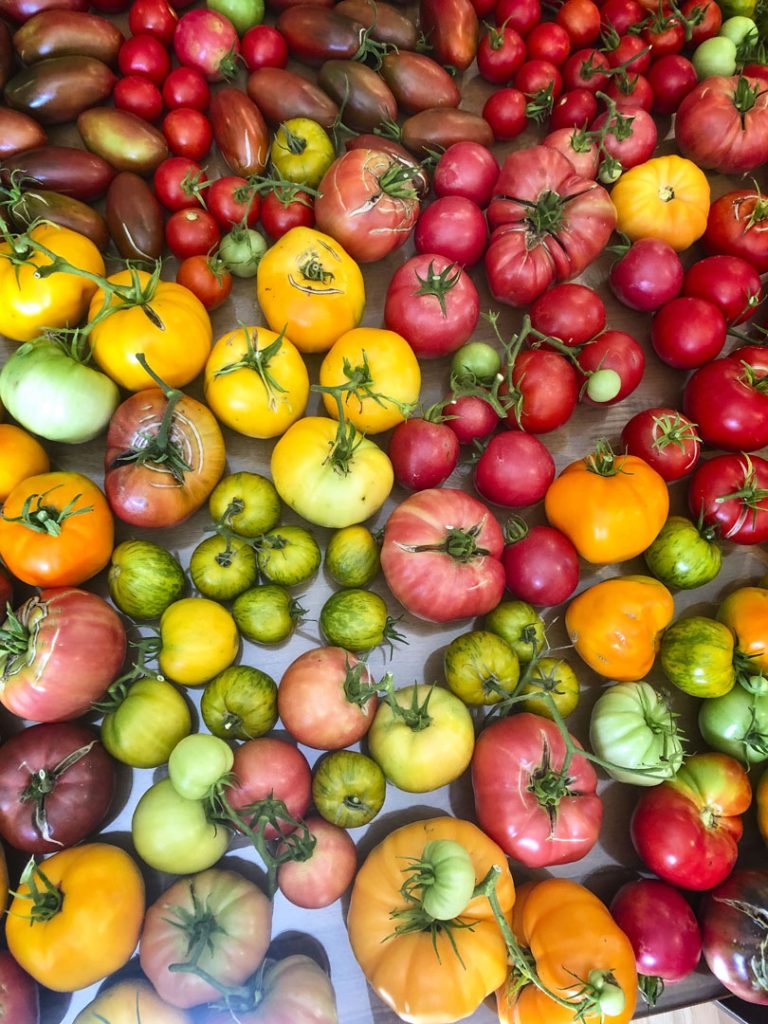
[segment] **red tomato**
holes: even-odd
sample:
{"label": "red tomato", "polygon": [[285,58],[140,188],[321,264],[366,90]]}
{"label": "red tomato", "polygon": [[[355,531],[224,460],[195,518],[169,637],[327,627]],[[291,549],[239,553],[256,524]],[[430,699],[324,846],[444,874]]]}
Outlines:
{"label": "red tomato", "polygon": [[691,44],[697,46],[707,39],[718,35],[722,24],[722,15],[719,5],[713,0],[686,0],[681,9],[684,17],[692,19],[695,23],[692,27]]}
{"label": "red tomato", "polygon": [[542,500],[555,475],[554,460],[545,445],[534,436],[513,431],[498,433],[492,438],[475,464],[474,483],[477,490],[487,501],[509,508],[521,508],[533,505]]}
{"label": "red tomato", "polygon": [[628,113],[637,108],[650,112],[654,104],[654,94],[648,78],[639,74],[622,74],[613,76],[605,91],[606,96],[615,102],[617,112]]}
{"label": "red tomato", "polygon": [[284,672],[278,690],[278,710],[282,723],[296,741],[314,749],[333,750],[344,748],[358,742],[370,728],[378,703],[375,693],[362,703],[358,698],[362,690],[374,686],[374,680],[364,663],[352,654],[338,647],[319,647],[305,652],[292,662]]}
{"label": "red tomato", "polygon": [[525,40],[525,46],[528,59],[535,59],[544,60],[557,66],[563,64],[569,55],[571,48],[571,39],[564,27],[554,22],[543,22],[533,28]]}
{"label": "red tomato", "polygon": [[[598,839],[602,818],[602,803],[596,791],[597,776],[590,762],[578,755],[571,760],[567,772],[561,772],[566,754],[563,739],[556,724],[538,715],[524,712],[494,722],[479,734],[472,761],[472,780],[477,818],[481,828],[511,857],[529,867],[543,867],[578,861],[592,849]],[[558,802],[553,801],[553,794],[561,796]]]}
{"label": "red tomato", "polygon": [[688,499],[693,519],[702,516],[704,525],[717,527],[721,537],[739,544],[765,543],[768,539],[768,460],[755,455],[729,453],[717,456],[699,464],[689,484]]}
{"label": "red tomato", "polygon": [[716,255],[698,261],[686,271],[682,290],[684,295],[706,299],[719,307],[729,327],[737,325],[750,318],[763,299],[762,283],[759,275],[753,266],[739,257],[726,255]]}
{"label": "red tomato", "polygon": [[207,110],[210,100],[210,90],[208,84],[202,74],[194,68],[181,66],[173,69],[163,83],[162,96],[165,105],[168,110],[179,108],[189,108],[201,111]]}
{"label": "red tomato", "polygon": [[8,951],[0,950],[0,1024],[40,1024],[39,1004],[39,992],[36,982],[17,963]]}
{"label": "red tomato", "polygon": [[155,36],[165,47],[171,46],[175,29],[178,22],[178,15],[166,0],[134,0],[129,11],[129,26],[132,36],[143,35]]}
{"label": "red tomato", "polygon": [[487,241],[487,226],[482,210],[470,200],[460,196],[446,196],[435,201],[424,210],[418,220],[414,234],[415,249],[420,253],[437,253],[464,267],[472,266],[482,257]]}
{"label": "red tomato", "polygon": [[549,127],[551,131],[571,127],[584,128],[589,125],[597,114],[598,106],[594,93],[587,89],[578,88],[573,90],[568,90],[555,100],[549,123]]}
{"label": "red tomato", "polygon": [[167,114],[162,123],[162,130],[171,151],[174,155],[181,156],[198,161],[203,159],[209,152],[213,139],[211,126],[205,114],[196,109],[179,107],[172,110]]}
{"label": "red tomato", "polygon": [[261,218],[262,224],[267,233],[274,239],[278,239],[292,228],[298,226],[313,227],[315,223],[314,201],[308,194],[299,191],[295,192],[295,198],[289,201],[284,200],[277,191],[272,191],[265,196],[261,204]]}
{"label": "red tomato", "polygon": [[649,160],[655,150],[658,139],[658,134],[654,120],[645,110],[638,108],[626,113],[618,113],[612,117],[607,113],[600,115],[590,128],[599,131],[605,123],[610,123],[604,139],[604,147],[606,152],[621,164],[622,170],[627,170]]}
{"label": "red tomato", "polygon": [[231,292],[233,281],[232,275],[221,262],[202,254],[187,257],[180,262],[176,274],[176,282],[191,290],[209,311],[217,308],[227,299]]}
{"label": "red tomato", "polygon": [[520,66],[514,77],[514,87],[532,99],[540,94],[545,94],[555,100],[559,97],[563,90],[563,78],[560,71],[555,65],[543,60],[529,60]]}
{"label": "red tomato", "polygon": [[201,166],[193,160],[183,157],[171,157],[162,162],[156,169],[153,179],[154,190],[158,200],[165,208],[171,211],[201,207],[201,192],[206,182],[205,174]]}
{"label": "red tomato", "polygon": [[196,255],[204,255],[210,253],[220,241],[221,233],[215,218],[205,209],[182,209],[173,213],[167,222],[165,227],[166,243],[175,257],[182,259]]}
{"label": "red tomato", "polygon": [[600,11],[597,5],[590,0],[566,0],[556,15],[556,23],[564,28],[568,34],[573,47],[581,47],[588,46],[596,40],[600,33]]}
{"label": "red tomato", "polygon": [[659,60],[655,57],[647,76],[654,96],[653,111],[659,114],[668,115],[675,112],[683,100],[696,85],[698,80],[693,64],[687,58],[675,53],[662,56]]}
{"label": "red tomato", "polygon": [[491,27],[488,33],[481,38],[477,51],[477,69],[481,76],[491,83],[503,85],[511,81],[526,58],[526,44],[520,34],[508,24],[498,28]]}
{"label": "red tomato", "polygon": [[4,609],[8,604],[13,602],[13,585],[7,572],[0,566],[0,609]]}
{"label": "red tomato", "polygon": [[505,571],[506,587],[515,598],[536,606],[553,607],[567,600],[575,590],[579,580],[579,558],[575,548],[570,540],[560,531],[547,525],[537,525],[525,531],[522,537],[512,539],[505,547],[502,559]]}
{"label": "red tomato", "polygon": [[542,14],[540,0],[497,0],[495,7],[496,25],[507,25],[515,29],[524,37],[542,20]]}
{"label": "red tomato", "polygon": [[465,394],[456,397],[444,406],[443,413],[448,419],[447,425],[456,436],[460,444],[470,444],[476,439],[480,440],[488,436],[498,425],[500,416],[488,400],[475,394]]}
{"label": "red tomato", "polygon": [[288,58],[288,49],[284,37],[274,28],[267,25],[260,24],[247,29],[241,40],[241,54],[249,73],[261,67],[285,68]]}
{"label": "red tomato", "polygon": [[[410,418],[397,426],[391,436],[388,451],[397,484],[410,490],[422,490],[438,487],[447,480],[457,465],[459,454],[459,438],[447,423],[434,422],[420,418]],[[494,412],[494,422],[499,422]]]}
{"label": "red tomato", "polygon": [[607,0],[600,6],[600,15],[602,24],[613,28],[618,35],[624,35],[632,27],[640,24],[646,18],[646,12],[636,0]]}
{"label": "red tomato", "polygon": [[569,160],[576,174],[585,179],[596,179],[601,157],[601,150],[594,138],[588,131],[581,127],[559,128],[549,133],[542,141],[543,145],[557,150]]}
{"label": "red tomato", "polygon": [[453,144],[441,155],[435,167],[432,184],[436,195],[440,197],[452,195],[467,198],[482,208],[486,208],[491,199],[500,171],[497,159],[486,147],[470,140]]}
{"label": "red tomato", "polygon": [[649,48],[639,36],[634,34],[620,36],[615,47],[606,53],[609,64],[613,68],[623,67],[626,74],[645,74],[650,66],[651,60]]}
{"label": "red tomato", "polygon": [[669,18],[665,16],[659,17],[654,16],[653,21],[642,31],[642,40],[651,47],[651,57],[654,62],[666,56],[679,54],[685,43],[685,30],[681,23],[676,19]]}
{"label": "red tomato", "polygon": [[515,360],[511,376],[512,388],[509,392],[506,383],[501,386],[500,391],[509,405],[507,420],[511,428],[535,434],[549,432],[558,428],[568,421],[575,409],[579,393],[578,375],[569,361],[561,354],[541,348],[521,351]]}
{"label": "red tomato", "polygon": [[502,141],[514,138],[523,132],[527,126],[526,108],[528,102],[525,95],[516,88],[505,88],[494,91],[487,99],[482,110],[482,116],[490,125],[495,140]]}
{"label": "red tomato", "polygon": [[610,70],[610,64],[605,54],[595,48],[584,48],[577,51],[570,56],[563,67],[563,83],[566,90],[571,90],[577,88],[585,88],[593,92],[603,91],[609,82],[609,76],[605,73]]}
{"label": "red tomato", "polygon": [[131,75],[120,79],[116,82],[112,96],[114,106],[119,109],[125,110],[149,122],[155,121],[163,112],[163,100],[160,92],[156,85],[148,79],[137,75]]}
{"label": "red tomato", "polygon": [[620,386],[618,391],[612,398],[600,400],[592,398],[588,389],[584,391],[584,400],[591,404],[602,405],[615,404],[621,401],[636,389],[642,380],[645,364],[645,358],[643,349],[635,338],[625,332],[609,330],[599,335],[584,346],[579,353],[578,361],[581,368],[587,378],[601,370],[613,370],[620,377]]}
{"label": "red tomato", "polygon": [[384,320],[387,328],[405,337],[419,358],[439,357],[455,351],[469,339],[477,324],[479,316],[479,296],[474,283],[458,263],[440,254],[425,253],[411,258],[395,272],[388,286],[384,310]]}
{"label": "red tomato", "polygon": [[692,369],[703,365],[716,357],[724,347],[727,331],[726,322],[718,306],[704,299],[692,297],[677,297],[660,308],[653,320],[651,332],[651,342],[658,357],[666,364],[681,369]]}
{"label": "red tomato", "polygon": [[622,444],[629,454],[642,458],[658,472],[666,482],[670,482],[679,479],[692,471],[698,462],[700,453],[700,443],[694,423],[675,409],[664,407],[653,407],[641,411],[634,415],[623,428],[621,436]]}
{"label": "red tomato", "polygon": [[705,234],[703,239],[705,247],[709,253],[737,256],[747,261],[761,274],[768,272],[768,199],[758,190],[753,188],[729,192],[720,197],[711,205]]}
{"label": "red tomato", "polygon": [[257,192],[249,188],[248,182],[245,178],[237,176],[225,176],[210,183],[205,192],[206,207],[215,218],[222,230],[227,231],[245,221],[246,226],[253,227],[258,221],[261,210],[261,200]]}
{"label": "red tomato", "polygon": [[174,33],[174,50],[180,64],[194,68],[202,73],[209,83],[231,78],[236,70],[240,46],[236,30],[227,17],[216,11],[203,8],[187,12],[182,16]]}
{"label": "red tomato", "polygon": [[[232,771],[237,781],[227,792],[230,804],[237,812],[243,812],[252,805],[273,798],[282,802],[293,819],[303,818],[309,806],[311,798],[311,772],[307,760],[297,747],[284,740],[271,737],[261,737],[244,742],[236,749]],[[264,832],[266,838],[276,838],[279,832],[269,823]],[[290,831],[289,823],[277,816],[285,832]],[[258,816],[255,812],[243,814],[249,822]]]}
{"label": "red tomato", "polygon": [[725,358],[713,360],[700,368],[690,377],[685,386],[683,407],[687,415],[697,423],[701,440],[712,447],[730,451],[752,452],[768,445],[768,352],[760,347],[748,346],[736,349]]}
{"label": "red tomato", "polygon": [[684,271],[679,257],[674,249],[665,241],[653,239],[639,239],[613,264],[609,273],[609,283],[614,295],[627,307],[645,312],[655,311],[678,296],[682,288]]}
{"label": "red tomato", "polygon": [[684,99],[677,110],[675,122],[675,139],[680,152],[703,168],[726,174],[742,174],[753,170],[768,161],[768,94],[762,81],[741,76],[728,77],[710,77],[699,83]]}
{"label": "red tomato", "polygon": [[578,346],[588,341],[603,331],[606,321],[606,309],[602,300],[594,290],[584,285],[572,283],[558,285],[541,295],[531,307],[530,316],[532,327],[541,333],[558,339],[568,346]]}
{"label": "red tomato", "polygon": [[409,613],[427,621],[444,622],[485,614],[500,602],[504,587],[504,572],[500,559],[503,549],[503,537],[499,525],[488,508],[478,500],[462,491],[449,488],[422,490],[408,497],[392,513],[386,525],[381,553],[381,564],[385,579],[393,595]]}
{"label": "red tomato", "polygon": [[118,64],[121,74],[125,76],[136,75],[146,77],[157,86],[161,86],[171,69],[170,55],[162,43],[155,35],[141,34],[132,36],[121,45],[118,57]]}
{"label": "red tomato", "polygon": [[285,898],[295,905],[306,909],[316,909],[329,906],[341,897],[351,884],[357,869],[357,853],[355,844],[347,831],[326,821],[317,815],[313,815],[305,820],[315,841],[314,849],[306,860],[288,860],[278,868],[277,878],[278,886]]}
{"label": "red tomato", "polygon": [[639,855],[648,868],[665,881],[682,888],[699,891],[710,889],[724,880],[734,867],[743,830],[741,815],[749,808],[752,796],[750,784],[744,768],[734,759],[723,753],[711,753],[690,756],[675,777],[645,791],[640,798],[633,813],[630,826],[632,840]]}

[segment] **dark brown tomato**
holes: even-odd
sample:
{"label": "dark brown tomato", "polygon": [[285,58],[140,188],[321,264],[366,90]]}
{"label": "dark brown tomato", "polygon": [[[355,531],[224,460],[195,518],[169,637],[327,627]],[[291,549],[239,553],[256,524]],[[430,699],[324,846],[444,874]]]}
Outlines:
{"label": "dark brown tomato", "polygon": [[272,10],[279,13],[291,7],[310,4],[329,8],[334,6],[334,0],[267,0],[267,6]]}
{"label": "dark brown tomato", "polygon": [[479,21],[475,8],[470,0],[421,0],[419,8],[419,24],[438,61],[459,71],[466,70],[475,58],[479,39]]}
{"label": "dark brown tomato", "polygon": [[417,113],[426,109],[438,107],[458,107],[461,99],[461,93],[453,77],[439,64],[427,55],[403,51],[388,54],[383,58],[380,73],[382,77],[389,86],[401,110],[407,113]]}
{"label": "dark brown tomato", "polygon": [[167,143],[162,133],[139,117],[127,111],[104,107],[94,107],[83,112],[77,119],[77,127],[87,148],[102,157],[117,171],[132,171],[144,176],[152,173],[169,155]]}
{"label": "dark brown tomato", "polygon": [[224,87],[213,95],[208,114],[217,146],[223,159],[234,174],[245,177],[263,172],[266,166],[269,147],[269,133],[261,112],[257,105],[238,88]]}
{"label": "dark brown tomato", "polygon": [[106,100],[110,95],[117,78],[106,64],[96,58],[67,56],[43,60],[24,69],[8,81],[3,93],[8,106],[34,117],[44,125],[65,123],[76,119],[80,113]]}
{"label": "dark brown tomato", "polygon": [[106,204],[106,218],[111,237],[121,257],[132,260],[149,261],[158,259],[162,256],[164,245],[164,221],[162,209],[150,186],[137,174],[123,171],[114,178],[107,193]]}
{"label": "dark brown tomato", "polygon": [[388,3],[378,2],[374,5],[368,0],[341,0],[335,6],[334,11],[357,21],[370,30],[370,36],[375,40],[389,44],[400,50],[412,50],[416,47],[418,35],[414,22]]}
{"label": "dark brown tomato", "polygon": [[327,129],[333,126],[339,114],[339,107],[325,92],[312,82],[290,71],[273,67],[261,67],[252,72],[248,79],[246,88],[249,96],[257,105],[268,122],[276,126],[291,118],[304,117],[315,121]]}
{"label": "dark brown tomato", "polygon": [[73,197],[49,190],[30,190],[24,192],[21,196],[10,208],[14,221],[21,227],[27,227],[39,219],[47,220],[86,236],[103,252],[109,241],[109,234],[106,221],[93,207]]}
{"label": "dark brown tomato", "polygon": [[107,64],[114,64],[124,37],[119,28],[107,19],[95,14],[73,11],[49,10],[37,14],[16,31],[13,37],[13,45],[24,64],[32,64],[44,59],[67,56],[93,57]]}
{"label": "dark brown tomato", "polygon": [[347,60],[331,60],[323,63],[318,76],[318,84],[340,105],[346,100],[342,117],[344,124],[355,131],[372,131],[386,121],[394,121],[397,116],[397,103],[389,87],[373,70],[355,61]]}
{"label": "dark brown tomato", "polygon": [[0,107],[0,159],[5,159],[26,150],[44,145],[47,137],[44,129],[36,120],[23,113],[4,107]]}
{"label": "dark brown tomato", "polygon": [[351,59],[359,57],[365,34],[365,26],[358,21],[339,14],[335,10],[314,5],[301,5],[285,10],[278,18],[276,28],[284,36],[290,55],[307,65],[318,66],[329,59]]}
{"label": "dark brown tomato", "polygon": [[14,69],[15,59],[14,48],[10,29],[5,21],[0,20],[0,88],[4,88],[7,82],[12,76]]}
{"label": "dark brown tomato", "polygon": [[426,156],[430,150],[445,149],[458,142],[473,141],[490,149],[494,141],[491,127],[485,119],[468,111],[451,108],[429,108],[406,119],[402,124],[401,137],[403,145],[414,154]]}
{"label": "dark brown tomato", "polygon": [[113,168],[98,155],[78,148],[52,145],[35,148],[13,156],[3,161],[2,170],[2,181],[6,181],[13,172],[17,172],[27,179],[32,179],[35,186],[68,195],[86,202],[97,199],[105,193],[115,173]]}
{"label": "dark brown tomato", "polygon": [[23,23],[42,11],[50,9],[57,9],[81,12],[86,11],[89,5],[89,0],[0,0],[0,17],[6,17],[18,23]]}
{"label": "dark brown tomato", "polygon": [[417,161],[410,152],[397,142],[382,136],[366,133],[352,136],[345,141],[345,150],[364,149],[376,149],[389,154],[402,164],[414,170],[413,185],[421,199],[426,197],[431,186],[431,178],[428,168]]}

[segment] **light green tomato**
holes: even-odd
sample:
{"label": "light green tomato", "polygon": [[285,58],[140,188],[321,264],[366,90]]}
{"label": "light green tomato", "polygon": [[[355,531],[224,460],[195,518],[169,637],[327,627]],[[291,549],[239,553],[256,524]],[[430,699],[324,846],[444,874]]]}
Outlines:
{"label": "light green tomato", "polygon": [[227,17],[233,24],[240,37],[250,28],[263,22],[265,10],[264,0],[206,0],[206,6],[210,9]]}
{"label": "light green tomato", "polygon": [[496,634],[506,641],[516,654],[521,664],[528,664],[536,654],[541,654],[546,645],[545,628],[541,617],[530,604],[519,600],[502,602],[485,616],[484,625],[485,629]]}
{"label": "light green tomato", "polygon": [[106,715],[101,726],[102,743],[109,754],[121,762],[136,768],[154,768],[166,763],[177,744],[191,732],[192,724],[189,708],[181,693],[171,684],[161,677],[141,679],[131,685],[126,696],[117,707]]}
{"label": "light green tomato", "polygon": [[210,515],[215,521],[225,524],[242,537],[253,538],[269,532],[278,524],[282,509],[280,499],[272,482],[264,476],[243,471],[225,476],[212,491],[208,504]]}
{"label": "light green tomato", "polygon": [[210,734],[193,734],[182,739],[171,752],[168,763],[169,778],[178,794],[188,800],[202,800],[216,783],[229,773],[233,765],[234,757],[233,751],[224,740]]}
{"label": "light green tomato", "polygon": [[422,854],[422,862],[425,866],[427,875],[432,874],[432,881],[424,886],[421,895],[422,907],[434,920],[452,920],[461,914],[471,899],[476,883],[474,865],[468,852],[460,843],[450,840],[431,840],[425,847]]}
{"label": "light green tomato", "polygon": [[170,779],[164,779],[151,787],[143,794],[134,811],[131,827],[133,843],[138,854],[148,865],[156,870],[177,875],[195,874],[212,866],[223,856],[229,844],[230,834],[224,826],[211,823],[208,819],[204,802],[200,800],[188,800],[177,793]]}
{"label": "light green tomato", "polygon": [[256,554],[247,542],[236,537],[226,538],[218,533],[201,541],[191,554],[189,567],[190,575],[195,586],[203,596],[222,602],[232,600],[257,583],[258,571]]}
{"label": "light green tomato", "polygon": [[150,541],[131,540],[120,543],[113,551],[108,574],[108,586],[111,598],[120,610],[135,619],[158,619],[168,607],[182,597],[186,586],[186,578],[179,562],[169,551]]}
{"label": "light green tomato", "polygon": [[590,725],[590,743],[595,754],[610,765],[604,767],[609,775],[617,781],[640,786],[654,786],[675,775],[683,760],[682,744],[672,712],[663,697],[644,681],[620,683],[610,686],[594,704]]}
{"label": "light green tomato", "polygon": [[755,42],[758,34],[758,29],[756,24],[752,18],[743,16],[734,16],[724,21],[719,32],[719,36],[730,39],[737,47],[751,36],[756,37],[748,41]]}
{"label": "light green tomato", "polygon": [[737,60],[737,46],[732,40],[722,36],[716,36],[703,41],[695,50],[691,59],[699,80],[717,76],[730,77],[735,73]]}

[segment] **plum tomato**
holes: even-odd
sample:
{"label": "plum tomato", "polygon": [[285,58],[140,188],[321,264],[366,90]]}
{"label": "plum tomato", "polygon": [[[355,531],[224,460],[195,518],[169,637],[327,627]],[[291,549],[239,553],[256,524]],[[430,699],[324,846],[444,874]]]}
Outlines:
{"label": "plum tomato", "polygon": [[579,580],[579,559],[575,547],[565,534],[553,527],[546,525],[528,526],[520,517],[514,517],[509,521],[505,530],[506,545],[502,556],[507,588],[514,597],[533,606],[553,607],[567,600],[574,592]]}
{"label": "plum tomato", "polygon": [[701,298],[713,303],[719,307],[729,327],[737,325],[750,318],[763,298],[761,279],[757,271],[751,264],[737,256],[723,255],[713,255],[697,261],[686,271],[682,291],[683,295]]}
{"label": "plum tomato", "polygon": [[628,454],[640,457],[650,464],[668,483],[685,476],[695,468],[700,456],[700,441],[695,423],[675,409],[666,407],[653,407],[639,411],[624,426],[621,436],[622,443]]}
{"label": "plum tomato", "polygon": [[651,341],[655,352],[664,363],[677,369],[692,369],[703,365],[718,356],[725,343],[727,331],[726,321],[719,307],[708,300],[695,297],[678,297],[668,302],[658,310],[653,320],[651,332]]}
{"label": "plum tomato", "polygon": [[572,283],[566,283],[558,285],[542,294],[533,304],[530,311],[531,324],[535,330],[559,340],[570,347],[581,345],[602,332],[606,323],[606,309],[602,300],[594,290],[584,285]]}
{"label": "plum tomato", "polygon": [[446,196],[436,200],[422,212],[415,227],[414,242],[418,253],[434,253],[442,255],[464,267],[473,266],[483,255],[487,242],[487,227],[484,214],[477,204],[462,196]]}
{"label": "plum tomato", "polygon": [[635,241],[623,255],[613,265],[609,273],[609,284],[615,296],[627,307],[644,312],[654,311],[678,296],[683,285],[684,273],[681,261],[675,250],[667,243],[661,240],[646,238]]}
{"label": "plum tomato", "polygon": [[433,187],[437,197],[452,196],[459,196],[470,200],[483,209],[487,206],[493,196],[500,169],[497,159],[491,151],[481,144],[471,141],[462,141],[449,146],[437,161],[433,176]]}
{"label": "plum tomato", "polygon": [[533,505],[542,500],[555,475],[555,465],[551,453],[538,438],[528,434],[515,431],[507,431],[494,435],[475,464],[474,481],[477,490],[487,501],[510,508],[521,508]]}
{"label": "plum tomato", "polygon": [[459,454],[459,440],[455,431],[446,423],[434,422],[424,418],[411,418],[398,425],[391,435],[388,454],[393,466],[395,478],[399,485],[410,490],[420,490],[437,487],[446,481],[457,465]]}

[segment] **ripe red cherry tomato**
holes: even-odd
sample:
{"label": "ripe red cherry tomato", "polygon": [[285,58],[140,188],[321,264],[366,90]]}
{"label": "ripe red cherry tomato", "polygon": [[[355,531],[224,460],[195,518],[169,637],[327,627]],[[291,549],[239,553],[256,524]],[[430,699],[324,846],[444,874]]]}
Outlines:
{"label": "ripe red cherry tomato", "polygon": [[388,453],[393,466],[395,478],[400,486],[413,490],[421,490],[439,486],[446,481],[457,465],[459,454],[459,438],[447,423],[434,422],[420,418],[411,418],[397,426],[391,436]]}
{"label": "ripe red cherry tomato", "polygon": [[647,13],[637,0],[608,0],[600,7],[601,24],[612,27],[619,36],[625,35],[630,28],[641,23],[645,18]]}
{"label": "ripe red cherry tomato", "polygon": [[762,283],[757,270],[745,260],[735,256],[725,255],[715,255],[699,260],[687,270],[683,284],[683,295],[706,299],[719,307],[729,326],[737,325],[750,318],[763,298]]}
{"label": "ripe red cherry tomato", "polygon": [[205,114],[192,108],[179,107],[170,111],[163,120],[162,129],[171,151],[174,155],[186,157],[193,160],[202,160],[209,152],[213,139],[211,126]]}
{"label": "ripe red cherry tomato", "polygon": [[486,207],[492,198],[500,170],[496,157],[484,146],[472,141],[453,143],[440,157],[433,173],[433,187],[436,195],[440,197],[452,195],[467,198],[482,208]]}
{"label": "ripe red cherry tomato", "polygon": [[262,224],[267,233],[274,239],[278,239],[292,228],[298,226],[313,227],[315,222],[314,206],[312,197],[303,192],[297,192],[294,198],[287,202],[282,199],[274,191],[268,193],[263,199],[261,205],[261,218]]}
{"label": "ripe red cherry tomato", "polygon": [[210,90],[207,82],[204,77],[197,69],[184,66],[179,66],[171,71],[163,84],[162,95],[165,105],[168,110],[179,108],[189,108],[201,111],[207,110],[210,102]]}
{"label": "ripe red cherry tomato", "polygon": [[681,369],[694,369],[717,357],[725,344],[727,329],[725,319],[719,307],[705,299],[693,297],[678,297],[665,304],[657,313],[652,323],[651,340],[654,350],[661,360],[670,366]]}
{"label": "ripe red cherry tomato", "polygon": [[288,58],[288,48],[284,38],[280,32],[268,25],[259,24],[254,26],[246,31],[241,40],[241,47],[240,52],[249,72],[261,67],[268,67],[285,68]]}
{"label": "ripe red cherry tomato", "polygon": [[643,75],[634,73],[627,75],[617,75],[612,78],[605,91],[606,96],[613,100],[618,111],[622,113],[628,113],[637,108],[650,112],[654,103],[654,96],[652,88],[647,78]]}
{"label": "ripe red cherry tomato", "polygon": [[645,74],[650,66],[651,60],[650,49],[636,34],[628,34],[620,37],[615,48],[607,52],[606,56],[611,67],[616,68],[622,65],[628,74]]}
{"label": "ripe red cherry tomato", "polygon": [[652,89],[654,98],[653,109],[656,113],[667,115],[674,113],[682,101],[698,83],[698,77],[691,61],[675,52],[654,60],[647,74],[648,81]]}
{"label": "ripe red cherry tomato", "polygon": [[221,262],[199,253],[182,260],[176,272],[176,282],[193,292],[209,311],[217,308],[224,302],[231,292],[233,281],[232,275]]}
{"label": "ripe red cherry tomato", "polygon": [[546,91],[556,100],[561,94],[563,90],[563,78],[560,71],[555,65],[543,60],[529,60],[520,66],[514,78],[514,86],[528,96],[532,97],[539,93]]}
{"label": "ripe red cherry tomato", "polygon": [[571,39],[564,27],[554,22],[543,22],[532,29],[525,41],[525,45],[528,59],[538,59],[545,60],[557,66],[563,64],[571,52]]}
{"label": "ripe red cherry tomato", "polygon": [[118,80],[113,91],[113,101],[115,107],[129,112],[149,122],[155,121],[161,114],[163,109],[162,97],[156,85],[148,79],[135,75],[131,75]]}
{"label": "ripe red cherry tomato", "polygon": [[496,140],[503,141],[514,138],[523,132],[527,126],[526,110],[527,100],[525,95],[516,88],[502,88],[494,91],[486,101],[482,110],[482,116],[489,124]]}
{"label": "ripe red cherry tomato", "polygon": [[505,24],[514,29],[524,37],[542,20],[542,13],[540,0],[496,0],[495,15],[497,25]]}
{"label": "ripe red cherry tomato", "polygon": [[684,16],[689,18],[694,15],[698,19],[693,26],[690,42],[693,46],[698,46],[701,42],[718,35],[722,24],[722,12],[715,0],[686,0],[682,7],[682,12]]}
{"label": "ripe red cherry tomato", "polygon": [[477,51],[477,67],[481,76],[493,84],[504,85],[511,81],[519,68],[526,59],[526,44],[520,34],[507,24],[498,28],[492,28],[480,40]]}
{"label": "ripe red cherry tomato", "polygon": [[542,500],[555,475],[554,460],[545,445],[533,435],[516,431],[503,431],[491,439],[475,465],[474,481],[477,491],[488,501],[509,508],[521,508],[533,505]]}
{"label": "ripe red cherry tomato", "polygon": [[579,559],[575,548],[570,540],[560,531],[548,525],[539,525],[528,529],[521,519],[512,521],[511,529],[518,534],[516,538],[505,535],[510,542],[506,545],[502,556],[507,588],[513,596],[535,606],[551,607],[566,601],[575,590],[579,580]]}
{"label": "ripe red cherry tomato", "polygon": [[146,77],[157,86],[161,86],[171,69],[171,63],[169,53],[157,37],[152,35],[144,34],[132,36],[121,45],[118,57],[118,63],[120,71],[123,76],[138,75]]}
{"label": "ripe red cherry tomato", "polygon": [[558,285],[541,295],[534,303],[530,311],[531,323],[535,330],[561,341],[568,346],[582,345],[603,331],[606,321],[606,309],[602,300],[594,290],[584,285],[572,283],[566,283]]}
{"label": "ripe red cherry tomato", "polygon": [[[573,366],[559,353],[543,349],[521,351],[515,361],[511,376],[514,395],[510,395],[507,401],[514,397],[507,414],[507,421],[511,428],[535,434],[550,432],[563,425],[571,416],[577,403],[579,391],[579,378]],[[507,388],[504,383],[500,389],[506,396]]]}
{"label": "ripe red cherry tomato", "polygon": [[564,88],[568,90],[579,88],[585,88],[593,92],[603,91],[610,81],[607,73],[611,67],[607,57],[603,52],[593,48],[582,48],[571,55],[565,63],[562,72]]}
{"label": "ripe red cherry tomato", "polygon": [[171,45],[178,18],[175,10],[168,4],[167,0],[134,0],[129,12],[129,28],[132,36],[143,35],[155,36],[166,47]]}
{"label": "ripe red cherry tomato", "polygon": [[236,176],[227,176],[216,180],[205,190],[205,199],[206,205],[224,231],[228,231],[245,220],[246,225],[250,227],[255,226],[259,218],[261,207],[261,200],[258,194],[249,190],[247,179]]}
{"label": "ripe red cherry tomato", "polygon": [[206,180],[202,167],[194,161],[183,157],[171,157],[162,162],[155,171],[153,185],[158,200],[168,210],[173,211],[201,206],[201,188]]}
{"label": "ripe red cherry tomato", "polygon": [[206,209],[183,209],[173,213],[167,222],[165,230],[167,244],[174,256],[181,259],[197,255],[209,254],[219,242],[221,235],[215,219]]}
{"label": "ripe red cherry tomato", "polygon": [[460,444],[470,444],[475,440],[485,439],[499,425],[499,417],[490,402],[479,396],[474,395],[460,395],[447,403],[443,409],[443,414],[448,417],[447,425],[455,434]]}
{"label": "ripe red cherry tomato", "polygon": [[549,123],[550,132],[562,128],[580,128],[588,126],[594,119],[598,111],[598,102],[593,92],[584,88],[577,88],[564,93],[555,101]]}
{"label": "ripe red cherry tomato", "polygon": [[675,409],[667,407],[653,407],[638,412],[627,422],[622,431],[621,441],[628,453],[644,459],[668,482],[679,479],[692,471],[698,462],[700,454],[700,444],[695,423]]}
{"label": "ripe red cherry tomato", "polygon": [[592,0],[567,0],[556,14],[556,23],[564,28],[570,37],[571,43],[573,48],[588,46],[596,40],[600,33],[600,10]]}
{"label": "ripe red cherry tomato", "polygon": [[487,226],[482,210],[470,200],[460,196],[446,196],[435,201],[423,211],[416,225],[414,236],[416,251],[420,253],[434,253],[442,255],[464,267],[473,266],[483,255],[487,242]]}
{"label": "ripe red cherry tomato", "polygon": [[654,311],[678,296],[683,284],[683,267],[678,255],[670,245],[663,241],[649,238],[635,241],[627,251],[612,267],[609,273],[609,284],[617,298],[629,308],[646,312]]}

